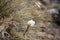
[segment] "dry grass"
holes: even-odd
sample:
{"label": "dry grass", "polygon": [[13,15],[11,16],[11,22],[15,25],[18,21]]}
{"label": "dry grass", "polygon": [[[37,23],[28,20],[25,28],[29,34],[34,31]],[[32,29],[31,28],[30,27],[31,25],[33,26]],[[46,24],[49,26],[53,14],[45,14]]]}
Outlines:
{"label": "dry grass", "polygon": [[[7,3],[7,5],[5,5],[5,7],[2,8],[0,11],[0,15],[2,16],[0,17],[0,23],[1,25],[0,25],[0,32],[4,34],[0,36],[3,36],[3,38],[5,40],[6,39],[6,40],[12,40],[13,39],[13,40],[52,40],[53,39],[53,40],[58,40],[58,37],[60,39],[60,36],[59,36],[59,29],[53,27],[55,25],[51,23],[51,24],[48,24],[50,21],[52,21],[52,17],[51,14],[50,14],[47,11],[48,10],[49,6],[46,7],[46,6],[45,6],[42,4],[42,7],[44,8],[44,10],[42,10],[39,7],[37,7],[37,5],[34,3],[37,2],[38,0],[34,0],[32,1],[32,0],[29,0],[30,1],[26,0],[25,2],[24,0],[12,0],[11,2]],[[31,27],[29,29],[25,36],[22,35],[23,35],[27,27],[27,22],[28,20],[33,19],[37,23],[34,25],[34,27]],[[6,35],[4,35],[5,32],[8,32],[6,33],[7,34],[7,36]],[[1,5],[4,6],[2,5],[3,3],[0,3],[0,7]],[[48,7],[48,8],[47,8]],[[9,36],[9,37],[8,37]]]}

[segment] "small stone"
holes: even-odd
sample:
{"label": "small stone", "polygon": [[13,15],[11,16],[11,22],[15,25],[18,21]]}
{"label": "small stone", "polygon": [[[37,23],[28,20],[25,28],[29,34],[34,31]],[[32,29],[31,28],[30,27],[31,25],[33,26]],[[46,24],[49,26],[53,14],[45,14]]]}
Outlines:
{"label": "small stone", "polygon": [[54,9],[49,9],[48,12],[52,14],[59,14],[58,10],[53,8]]}
{"label": "small stone", "polygon": [[50,23],[52,22],[48,22],[48,25],[52,24]]}

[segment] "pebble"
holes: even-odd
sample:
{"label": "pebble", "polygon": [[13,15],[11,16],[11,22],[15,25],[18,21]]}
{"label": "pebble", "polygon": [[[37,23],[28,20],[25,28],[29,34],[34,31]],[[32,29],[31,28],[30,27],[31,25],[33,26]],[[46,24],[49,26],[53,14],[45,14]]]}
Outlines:
{"label": "pebble", "polygon": [[52,14],[59,14],[58,10],[53,8],[54,9],[49,9],[48,12]]}

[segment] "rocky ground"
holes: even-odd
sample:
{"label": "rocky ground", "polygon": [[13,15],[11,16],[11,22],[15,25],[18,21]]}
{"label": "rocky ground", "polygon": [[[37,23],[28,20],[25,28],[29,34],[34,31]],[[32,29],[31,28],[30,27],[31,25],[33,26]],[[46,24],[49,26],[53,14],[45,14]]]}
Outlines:
{"label": "rocky ground", "polygon": [[[50,14],[48,10],[52,8],[58,8],[59,10],[60,6],[59,7],[60,4],[58,3],[56,3],[52,2],[52,3],[48,0],[43,0],[46,2],[41,2],[41,0],[0,0],[0,40],[60,40],[60,25],[59,27],[60,23],[58,26],[57,23],[54,22],[55,20],[52,14],[51,13]],[[34,20],[35,22],[34,26],[30,26],[27,31],[26,33],[25,32],[27,28],[28,27],[28,23],[26,23],[30,20]],[[25,35],[23,35],[24,33],[25,33]]]}

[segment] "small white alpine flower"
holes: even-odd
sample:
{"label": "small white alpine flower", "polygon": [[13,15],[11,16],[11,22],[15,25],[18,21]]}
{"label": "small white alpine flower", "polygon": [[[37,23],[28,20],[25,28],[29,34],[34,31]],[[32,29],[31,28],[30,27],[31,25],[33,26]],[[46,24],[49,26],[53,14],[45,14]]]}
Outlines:
{"label": "small white alpine flower", "polygon": [[35,21],[34,20],[30,20],[26,23],[28,23],[28,25],[33,26],[35,25]]}
{"label": "small white alpine flower", "polygon": [[28,23],[27,28],[23,35],[25,35],[28,30],[30,26],[34,26],[35,25],[35,21],[33,20],[29,20],[27,23],[27,25]]}

